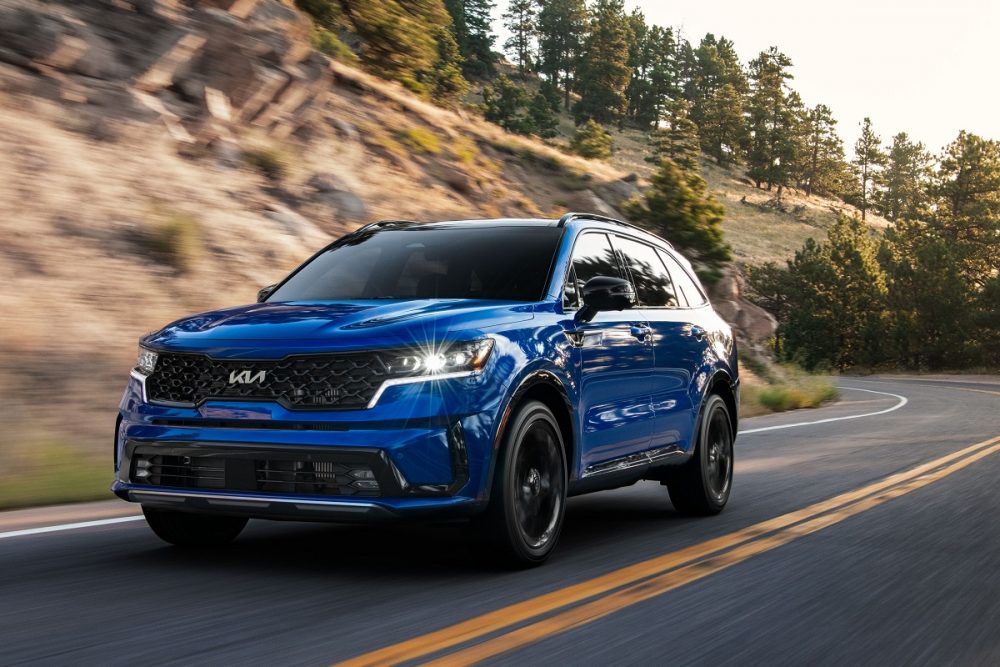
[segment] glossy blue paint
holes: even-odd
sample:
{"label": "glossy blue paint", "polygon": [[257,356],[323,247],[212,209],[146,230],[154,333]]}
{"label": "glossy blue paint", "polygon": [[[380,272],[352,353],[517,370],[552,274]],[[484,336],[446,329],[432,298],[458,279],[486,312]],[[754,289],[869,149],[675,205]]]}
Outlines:
{"label": "glossy blue paint", "polygon": [[[376,505],[396,513],[462,508],[472,513],[486,504],[501,430],[516,393],[534,379],[549,383],[565,397],[572,439],[571,482],[585,477],[587,467],[653,448],[674,445],[683,453],[691,453],[695,421],[710,382],[721,376],[738,392],[736,353],[731,330],[708,306],[680,309],[637,308],[600,314],[583,325],[563,303],[563,288],[575,240],[583,230],[599,229],[611,234],[622,233],[661,247],[663,242],[643,232],[604,222],[577,218],[567,223],[554,257],[545,296],[538,303],[445,299],[261,303],[205,313],[182,319],[142,338],[141,345],[159,351],[196,352],[220,359],[269,360],[299,354],[384,349],[441,350],[464,341],[492,338],[495,346],[484,369],[471,377],[442,379],[388,387],[373,407],[348,410],[290,410],[274,402],[210,400],[197,407],[159,406],[146,400],[140,376],[130,378],[119,407],[121,425],[116,436],[116,491],[122,498],[145,487],[129,482],[128,471],[118,469],[126,440],[287,447],[361,447],[382,450],[411,486],[451,484],[457,475],[447,429],[460,423],[468,458],[468,481],[448,494],[434,497],[335,498],[338,505]],[[324,428],[302,428],[304,422]]]}

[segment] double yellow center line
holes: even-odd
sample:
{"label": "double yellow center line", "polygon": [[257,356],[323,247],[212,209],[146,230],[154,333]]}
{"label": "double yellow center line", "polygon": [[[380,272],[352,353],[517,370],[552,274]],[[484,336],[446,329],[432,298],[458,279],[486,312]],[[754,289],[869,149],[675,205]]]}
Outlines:
{"label": "double yellow center line", "polygon": [[464,647],[429,663],[439,665],[462,665],[471,664],[524,647],[551,636],[595,621],[623,608],[676,589],[810,534],[946,477],[1000,450],[1000,437],[994,437],[922,465],[807,507],[689,547],[629,566],[589,580],[484,614],[460,623],[356,657],[339,664],[353,666],[395,664],[426,659],[457,647]]}

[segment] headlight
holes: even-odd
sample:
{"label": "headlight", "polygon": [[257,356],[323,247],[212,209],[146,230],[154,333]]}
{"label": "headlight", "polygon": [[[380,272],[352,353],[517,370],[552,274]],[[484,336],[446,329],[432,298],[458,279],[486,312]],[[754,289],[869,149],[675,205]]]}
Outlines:
{"label": "headlight", "polygon": [[438,350],[429,350],[395,355],[388,359],[389,370],[393,375],[416,376],[428,376],[466,372],[471,373],[481,370],[490,356],[494,343],[493,339],[484,339],[465,343],[457,344]]}
{"label": "headlight", "polygon": [[146,375],[150,375],[154,371],[158,357],[158,353],[140,346],[138,350],[138,356],[136,366],[137,370]]}

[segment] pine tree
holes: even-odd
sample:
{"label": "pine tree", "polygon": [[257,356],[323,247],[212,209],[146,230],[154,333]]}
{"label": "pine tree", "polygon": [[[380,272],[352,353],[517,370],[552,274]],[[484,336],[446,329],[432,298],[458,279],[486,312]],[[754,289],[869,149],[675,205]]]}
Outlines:
{"label": "pine tree", "polygon": [[377,3],[364,0],[339,0],[343,16],[361,39],[361,58],[367,68],[382,77],[399,81],[416,92],[429,95],[433,88],[433,69],[439,58],[439,28],[450,28],[452,21],[441,0],[386,0]]}
{"label": "pine tree", "polygon": [[931,172],[931,157],[922,143],[911,141],[906,133],[902,132],[894,136],[892,145],[888,152],[884,169],[879,176],[877,195],[873,205],[880,214],[893,222],[902,219],[919,220],[926,220],[930,214],[928,189]]}
{"label": "pine tree", "polygon": [[489,86],[485,87],[483,91],[484,105],[484,116],[486,120],[497,124],[509,131],[520,134],[531,134],[535,129],[534,123],[528,112],[528,108],[530,97],[525,87],[516,83],[506,76],[500,76]]}
{"label": "pine tree", "polygon": [[829,107],[821,104],[807,111],[804,121],[804,144],[800,161],[802,165],[802,176],[801,183],[808,196],[816,192],[829,195],[841,191],[845,168],[843,143],[836,132],[836,122]]}
{"label": "pine tree", "polygon": [[750,63],[751,92],[748,105],[749,127],[751,135],[747,159],[749,175],[759,188],[766,182],[769,190],[775,185],[782,187],[789,183],[792,173],[796,148],[795,126],[796,122],[792,103],[795,99],[787,89],[787,81],[792,78],[788,70],[792,64],[790,59],[772,46]]}
{"label": "pine tree", "polygon": [[667,101],[679,97],[679,75],[677,67],[677,46],[672,29],[653,26],[648,37],[653,57],[649,72],[650,95],[653,106],[653,117],[650,122],[654,128],[658,126]]}
{"label": "pine tree", "polygon": [[697,125],[690,119],[690,104],[681,97],[668,106],[668,116],[665,124],[653,131],[650,140],[654,154],[646,160],[658,164],[662,158],[667,158],[683,170],[698,174],[700,170],[700,143]]}
{"label": "pine tree", "polygon": [[592,119],[587,121],[578,127],[571,142],[571,149],[582,157],[603,159],[611,155],[613,148],[613,138],[603,126]]}
{"label": "pine tree", "polygon": [[435,31],[438,48],[438,60],[435,64],[432,73],[432,97],[438,103],[444,105],[454,104],[462,98],[468,90],[469,86],[462,73],[461,65],[462,59],[458,44],[452,30],[447,27],[439,26]]}
{"label": "pine tree", "polygon": [[897,363],[912,369],[936,368],[965,363],[969,352],[968,334],[973,327],[973,292],[961,274],[961,266],[946,240],[925,224],[911,219],[902,218],[887,231],[879,257],[888,281],[888,340],[893,347],[892,356]]}
{"label": "pine tree", "polygon": [[870,118],[866,117],[861,124],[862,128],[861,135],[855,144],[855,158],[852,164],[857,181],[857,191],[855,198],[857,205],[861,212],[862,221],[866,220],[866,215],[871,203],[877,196],[875,189],[879,169],[884,165],[885,156],[881,148],[881,140],[873,130]]}
{"label": "pine tree", "polygon": [[708,192],[706,183],[696,171],[684,170],[668,158],[663,158],[657,171],[652,178],[652,184],[642,197],[629,201],[624,208],[628,218],[670,241],[690,258],[700,277],[708,283],[715,283],[721,275],[721,269],[731,258],[730,248],[724,243],[721,225],[725,210]]}
{"label": "pine tree", "polygon": [[744,114],[744,98],[732,83],[726,83],[712,93],[704,103],[703,117],[699,130],[702,148],[716,160],[717,164],[722,165],[737,161],[744,151],[748,139]]}
{"label": "pine tree", "polygon": [[656,101],[652,94],[652,88],[649,75],[655,56],[653,49],[655,45],[650,40],[651,31],[641,11],[637,8],[628,17],[630,35],[628,63],[631,70],[631,78],[626,92],[628,117],[641,126],[648,126],[655,118]]}
{"label": "pine tree", "polygon": [[974,134],[962,131],[956,140],[944,150],[932,188],[935,212],[930,225],[949,245],[961,266],[964,275],[979,289],[1000,271],[1000,142],[984,139]]}
{"label": "pine tree", "polygon": [[545,91],[541,89],[532,97],[528,107],[528,114],[531,120],[534,133],[543,138],[555,137],[558,124],[558,118],[557,114],[560,101],[557,94],[554,103],[551,95],[547,95]]}
{"label": "pine tree", "polygon": [[492,32],[492,10],[495,5],[491,0],[445,0],[445,4],[453,19],[455,36],[463,59],[462,72],[469,77],[483,77],[493,74],[495,58],[492,51],[495,38]]}
{"label": "pine tree", "polygon": [[504,46],[508,53],[512,53],[518,66],[519,74],[523,78],[529,70],[534,68],[535,41],[537,32],[537,7],[536,0],[510,0],[507,10],[503,15],[504,24],[511,34]]}
{"label": "pine tree", "polygon": [[808,368],[831,365],[839,369],[874,365],[884,358],[886,289],[885,276],[876,258],[876,246],[865,225],[859,219],[842,216],[829,231],[827,241],[818,244],[811,238],[789,264],[789,278],[785,283],[789,292],[786,318],[780,325],[787,358],[796,360]]}
{"label": "pine tree", "polygon": [[631,70],[628,65],[628,58],[630,31],[622,0],[596,0],[591,12],[590,31],[585,42],[584,50],[578,71],[577,90],[581,98],[574,108],[574,115],[578,125],[589,119],[606,124],[622,122],[627,109],[625,93],[630,80]]}
{"label": "pine tree", "polygon": [[543,5],[538,17],[539,45],[539,70],[548,77],[554,85],[562,87],[565,100],[565,107],[569,109],[573,80],[587,27],[587,11],[584,0],[547,0]]}

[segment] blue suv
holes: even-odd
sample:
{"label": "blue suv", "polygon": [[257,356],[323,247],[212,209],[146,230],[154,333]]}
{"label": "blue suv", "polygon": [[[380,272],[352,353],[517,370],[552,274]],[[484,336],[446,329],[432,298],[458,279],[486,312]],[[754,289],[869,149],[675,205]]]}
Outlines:
{"label": "blue suv", "polygon": [[739,399],[737,357],[732,330],[713,310],[690,265],[669,243],[623,221],[573,212],[557,220],[505,220],[436,222],[384,221],[365,226],[327,246],[281,282],[260,291],[257,303],[188,317],[144,337],[116,418],[114,493],[141,506],[151,528],[160,538],[177,545],[219,544],[235,539],[250,518],[340,522],[409,517],[470,519],[472,529],[514,564],[535,564],[547,559],[559,538],[567,497],[654,479],[666,486],[675,509],[685,514],[720,513],[730,496]]}

